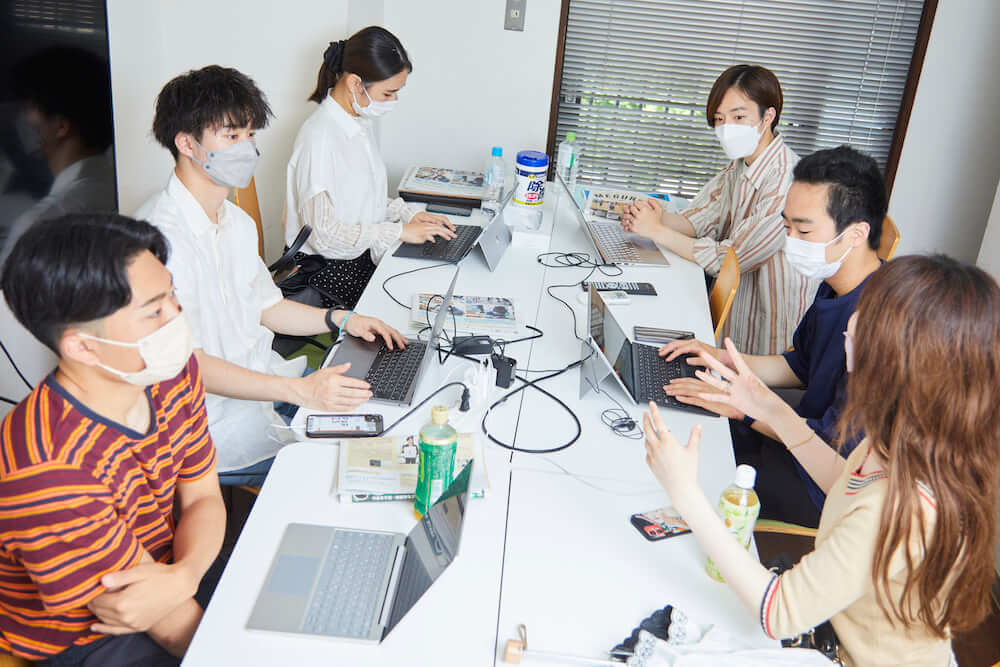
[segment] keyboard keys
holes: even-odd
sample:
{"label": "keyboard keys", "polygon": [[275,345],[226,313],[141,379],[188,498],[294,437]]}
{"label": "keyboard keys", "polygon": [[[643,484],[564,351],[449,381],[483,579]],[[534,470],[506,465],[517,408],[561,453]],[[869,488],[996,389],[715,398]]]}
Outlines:
{"label": "keyboard keys", "polygon": [[426,343],[418,342],[410,342],[406,348],[390,350],[385,346],[381,347],[366,376],[366,381],[370,384],[374,397],[384,400],[403,401],[417,374],[426,348]]}
{"label": "keyboard keys", "polygon": [[639,260],[639,255],[625,237],[623,232],[617,225],[603,224],[593,224],[590,228],[610,262],[635,262]]}
{"label": "keyboard keys", "polygon": [[329,552],[307,612],[303,632],[322,635],[368,638],[381,600],[381,584],[393,557],[393,534],[342,530],[336,530]]}

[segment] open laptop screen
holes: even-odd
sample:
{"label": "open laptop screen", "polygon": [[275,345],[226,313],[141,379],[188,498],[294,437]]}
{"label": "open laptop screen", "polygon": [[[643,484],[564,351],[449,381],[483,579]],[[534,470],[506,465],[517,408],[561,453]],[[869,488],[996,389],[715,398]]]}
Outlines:
{"label": "open laptop screen", "polygon": [[631,396],[636,399],[635,380],[631,343],[627,336],[608,309],[599,291],[590,286],[589,290],[590,298],[590,334],[593,339],[620,379]]}
{"label": "open laptop screen", "polygon": [[395,626],[452,562],[457,554],[468,500],[469,481],[474,460],[471,460],[463,469],[441,496],[411,531],[405,541],[405,556],[389,619],[384,631],[385,635]]}

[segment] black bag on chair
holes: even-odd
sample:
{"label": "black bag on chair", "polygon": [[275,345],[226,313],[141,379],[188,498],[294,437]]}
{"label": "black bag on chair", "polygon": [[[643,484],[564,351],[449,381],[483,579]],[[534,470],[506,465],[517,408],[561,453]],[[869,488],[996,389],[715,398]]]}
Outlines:
{"label": "black bag on chair", "polygon": [[[326,268],[327,260],[319,255],[305,255],[299,252],[311,233],[311,226],[304,225],[291,246],[287,249],[281,258],[268,267],[272,275],[292,271],[276,283],[284,298],[311,306],[323,308],[344,307],[340,298],[316,287],[313,278]],[[323,349],[322,345],[310,336],[292,336],[276,333],[271,347],[282,356],[286,357],[301,348],[303,344],[312,344]]]}
{"label": "black bag on chair", "polygon": [[[793,638],[780,640],[782,647],[787,647],[813,649],[819,652],[832,662],[836,664],[844,664],[839,654],[839,639],[832,625],[829,620],[816,626],[807,632]],[[792,567],[791,560],[787,553],[781,553],[764,567],[779,575]]]}

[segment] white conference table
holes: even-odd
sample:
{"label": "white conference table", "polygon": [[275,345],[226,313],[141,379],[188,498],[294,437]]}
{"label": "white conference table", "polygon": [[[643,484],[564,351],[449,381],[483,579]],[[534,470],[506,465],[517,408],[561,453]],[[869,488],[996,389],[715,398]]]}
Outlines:
{"label": "white conference table", "polygon": [[[486,497],[470,503],[459,557],[379,646],[245,630],[245,625],[287,523],[298,522],[409,532],[415,522],[409,503],[341,503],[333,493],[339,447],[335,441],[316,440],[289,445],[278,454],[183,664],[473,665],[502,665],[503,644],[525,622],[533,648],[596,657],[627,636],[645,616],[672,603],[704,622],[714,622],[746,642],[772,646],[732,592],[703,573],[704,557],[691,535],[648,543],[629,523],[629,515],[670,503],[646,466],[643,441],[616,437],[600,420],[600,411],[615,406],[608,396],[591,392],[580,400],[578,368],[543,383],[573,409],[582,424],[581,438],[565,451],[545,455],[513,453],[489,442],[478,429],[486,404],[476,399],[469,413],[452,412],[452,423],[461,431],[479,432],[490,484]],[[537,326],[546,333],[541,339],[508,345],[507,354],[518,361],[518,370],[558,368],[580,358],[581,343],[574,337],[569,312],[545,293],[545,287],[583,280],[587,268],[547,268],[537,261],[538,237],[531,244],[517,238],[493,274],[476,253],[463,262],[455,293],[512,296],[519,321]],[[593,274],[592,280],[652,281],[659,293],[656,297],[633,296],[631,304],[612,307],[629,334],[633,324],[692,330],[702,341],[713,339],[701,268],[668,253],[672,265],[665,269],[627,268],[619,278]],[[529,388],[493,411],[488,419],[492,435],[530,450],[566,442],[575,431],[570,417],[548,398]],[[666,424],[683,440],[694,423],[704,423],[699,481],[710,499],[732,481],[735,469],[727,421],[663,409]],[[548,186],[542,230],[550,252],[593,252],[569,201],[553,183]],[[385,256],[356,309],[406,331],[410,311],[394,303],[381,287],[387,277],[431,263]],[[405,304],[415,291],[444,293],[455,268],[437,267],[391,279],[387,288]],[[447,381],[461,380],[472,363],[452,358],[443,367],[433,362],[417,387],[414,404]],[[395,429],[391,435],[415,433],[427,420],[432,404],[456,405],[460,391],[456,387],[443,392]],[[600,386],[639,420],[644,412],[608,380]],[[382,413],[387,426],[406,410],[370,403],[357,411]],[[579,286],[553,289],[584,317]],[[451,218],[458,223],[483,224],[478,211],[470,218]],[[301,428],[307,411],[301,409],[292,424]],[[491,386],[489,403],[505,391]]]}

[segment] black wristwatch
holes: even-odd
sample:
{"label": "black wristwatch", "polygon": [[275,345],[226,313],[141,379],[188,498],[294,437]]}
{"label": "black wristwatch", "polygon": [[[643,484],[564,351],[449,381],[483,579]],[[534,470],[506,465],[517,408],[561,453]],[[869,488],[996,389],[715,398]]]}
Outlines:
{"label": "black wristwatch", "polygon": [[331,332],[339,332],[339,326],[333,322],[333,315],[337,307],[332,307],[327,310],[325,317],[325,323],[328,328]]}

